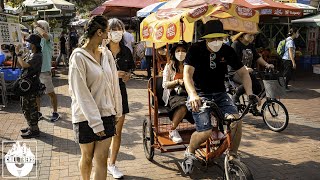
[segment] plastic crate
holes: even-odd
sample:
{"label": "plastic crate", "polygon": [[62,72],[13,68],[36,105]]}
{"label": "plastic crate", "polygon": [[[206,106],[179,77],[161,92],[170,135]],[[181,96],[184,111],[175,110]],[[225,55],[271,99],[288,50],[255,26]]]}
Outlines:
{"label": "plastic crate", "polygon": [[4,80],[7,81],[14,81],[18,79],[21,73],[21,69],[17,68],[14,69],[10,68],[3,68],[1,69],[0,70],[0,71],[4,73]]}

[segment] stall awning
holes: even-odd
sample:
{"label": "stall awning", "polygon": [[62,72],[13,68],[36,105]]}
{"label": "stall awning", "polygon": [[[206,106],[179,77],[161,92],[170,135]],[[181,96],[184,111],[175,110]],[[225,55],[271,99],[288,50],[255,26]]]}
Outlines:
{"label": "stall awning", "polygon": [[303,10],[303,15],[313,14],[317,13],[317,8],[316,8],[312,6],[300,3],[285,3],[286,5],[298,8]]}
{"label": "stall awning", "polygon": [[320,14],[312,16],[311,16],[304,18],[293,20],[292,19],[291,23],[298,26],[305,26],[320,27]]}
{"label": "stall awning", "polygon": [[91,13],[91,15],[99,15],[103,14],[109,16],[116,16],[129,17],[136,16],[136,14],[138,10],[155,3],[160,2],[162,1],[160,0],[129,0],[131,1],[125,0],[109,0],[105,2],[100,6],[94,9]]}

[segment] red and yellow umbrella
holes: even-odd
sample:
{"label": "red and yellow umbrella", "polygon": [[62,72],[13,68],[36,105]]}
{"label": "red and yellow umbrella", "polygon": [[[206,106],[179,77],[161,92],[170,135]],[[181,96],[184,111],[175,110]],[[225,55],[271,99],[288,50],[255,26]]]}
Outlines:
{"label": "red and yellow umbrella", "polygon": [[182,39],[187,42],[191,42],[194,34],[194,22],[201,19],[205,22],[211,19],[217,18],[221,19],[226,30],[232,30],[250,32],[257,32],[259,19],[259,12],[245,7],[240,8],[234,5],[226,3],[208,3],[203,0],[171,0],[161,7],[157,12],[150,15],[144,19],[140,25],[140,33],[142,41],[148,41],[156,43],[175,43]]}

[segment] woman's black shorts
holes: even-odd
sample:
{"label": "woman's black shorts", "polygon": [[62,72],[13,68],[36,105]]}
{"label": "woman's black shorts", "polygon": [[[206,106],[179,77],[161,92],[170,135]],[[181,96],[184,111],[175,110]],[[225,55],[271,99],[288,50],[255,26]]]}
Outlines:
{"label": "woman's black shorts", "polygon": [[88,121],[85,121],[73,124],[73,128],[75,133],[75,142],[81,144],[91,143],[91,142],[103,140],[113,136],[116,134],[115,123],[115,116],[111,116],[107,117],[102,117],[103,125],[105,129],[104,131],[106,135],[107,136],[101,137],[97,136],[93,131],[93,129],[88,125]]}

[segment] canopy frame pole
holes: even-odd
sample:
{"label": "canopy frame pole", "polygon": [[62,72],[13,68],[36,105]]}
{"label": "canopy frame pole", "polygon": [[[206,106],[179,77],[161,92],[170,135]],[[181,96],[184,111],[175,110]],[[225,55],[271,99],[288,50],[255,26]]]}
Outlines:
{"label": "canopy frame pole", "polygon": [[184,25],[182,17],[180,20],[181,33],[181,37],[184,42]]}

